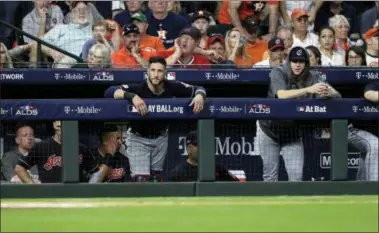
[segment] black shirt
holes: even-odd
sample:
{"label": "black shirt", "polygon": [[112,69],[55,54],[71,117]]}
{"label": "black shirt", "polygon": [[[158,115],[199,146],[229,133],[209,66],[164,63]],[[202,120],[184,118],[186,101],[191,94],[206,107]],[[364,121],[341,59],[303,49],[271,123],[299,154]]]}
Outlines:
{"label": "black shirt", "polygon": [[99,167],[102,163],[112,169],[109,174],[105,179],[104,182],[124,182],[129,181],[130,173],[130,167],[128,158],[119,152],[116,152],[114,156],[105,156],[107,157],[102,156],[98,150],[93,154],[95,159],[92,164],[92,168],[89,172],[91,176],[92,174],[97,172],[99,168]]}
{"label": "black shirt", "polygon": [[[157,95],[150,90],[146,81],[139,84],[122,85],[121,88],[125,91],[136,94],[142,99],[147,98],[155,98],[153,99],[162,98],[190,98],[194,97],[197,91],[202,91],[205,95],[205,90],[201,87],[186,84],[182,82],[165,80],[164,83],[164,92],[159,95]],[[156,121],[150,120],[145,121],[141,120],[138,121],[132,120],[128,123],[133,132],[138,132],[141,136],[146,137],[157,137],[161,135],[165,130],[166,132],[169,122],[170,121],[161,121],[160,119],[158,124]]]}
{"label": "black shirt", "polygon": [[[28,170],[35,165],[37,165],[39,174],[39,180],[43,183],[58,183],[62,182],[62,145],[58,143],[51,137],[35,145],[33,149],[29,152],[28,156],[19,159],[18,165],[22,166]],[[86,165],[83,162],[91,157],[87,149],[84,145],[80,144],[79,147],[79,156],[78,154],[80,164],[79,168],[80,180],[82,181],[85,179],[84,174],[84,169]]]}
{"label": "black shirt", "polygon": [[[189,163],[185,160],[179,164],[170,172],[169,181],[178,182],[192,182],[197,181],[197,171],[198,167],[193,165]],[[238,179],[233,176],[229,173],[227,169],[220,165],[216,165],[216,181],[238,181]]]}

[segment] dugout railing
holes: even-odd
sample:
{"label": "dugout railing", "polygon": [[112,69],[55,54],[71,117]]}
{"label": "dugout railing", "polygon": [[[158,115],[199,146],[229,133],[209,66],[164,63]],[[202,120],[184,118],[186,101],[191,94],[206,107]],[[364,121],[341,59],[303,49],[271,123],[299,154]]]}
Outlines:
{"label": "dugout railing", "polygon": [[[170,182],[158,183],[122,183],[94,184],[78,183],[78,165],[79,121],[92,120],[109,120],[113,121],[140,118],[131,105],[125,101],[120,101],[100,99],[89,99],[75,100],[71,99],[51,100],[9,100],[0,100],[2,121],[62,120],[63,152],[63,184],[24,185],[8,184],[1,184],[1,198],[74,197],[124,197],[169,196],[212,196],[279,195],[311,195],[378,194],[378,182],[347,181],[347,158],[348,150],[347,133],[348,119],[371,120],[377,120],[379,114],[375,105],[369,103],[363,99],[319,100],[281,100],[246,98],[223,99],[215,98],[208,98],[205,109],[201,114],[194,115],[188,105],[189,99],[178,99],[146,100],[148,105],[159,105],[170,106],[159,111],[151,112],[147,120],[172,119],[196,119],[199,145],[199,152],[198,181],[181,183]],[[331,120],[330,127],[332,132],[330,148],[332,161],[331,174],[331,181],[315,182],[215,182],[215,119],[286,119],[310,121],[318,119]],[[24,106],[31,106],[38,110],[38,114],[17,114],[17,110]],[[240,110],[230,112],[224,111],[225,107],[230,107]],[[167,109],[180,109],[180,111],[168,111]]]}

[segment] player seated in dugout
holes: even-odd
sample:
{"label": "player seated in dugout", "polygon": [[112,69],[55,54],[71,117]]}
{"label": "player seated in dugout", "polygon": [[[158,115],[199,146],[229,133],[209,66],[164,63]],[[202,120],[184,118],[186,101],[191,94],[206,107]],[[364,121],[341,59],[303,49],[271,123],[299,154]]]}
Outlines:
{"label": "player seated in dugout", "polygon": [[[169,177],[169,181],[180,182],[186,182],[197,181],[197,175],[198,167],[197,169],[198,157],[197,131],[191,131],[187,137],[187,141],[186,142],[187,146],[188,158],[184,161],[177,165],[170,173]],[[222,166],[216,164],[216,181],[240,181],[230,173]]]}
{"label": "player seated in dugout", "polygon": [[100,136],[100,141],[101,145],[94,154],[94,159],[92,162],[89,179],[89,183],[114,182],[125,182],[130,181],[130,167],[128,158],[123,154],[119,152],[122,142],[121,141],[121,132],[116,125],[106,125],[101,129]]}

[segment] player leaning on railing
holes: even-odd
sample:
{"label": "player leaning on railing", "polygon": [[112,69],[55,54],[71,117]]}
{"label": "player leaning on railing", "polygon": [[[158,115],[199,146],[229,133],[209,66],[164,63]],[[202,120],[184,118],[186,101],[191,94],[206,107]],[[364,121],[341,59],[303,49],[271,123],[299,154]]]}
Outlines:
{"label": "player leaning on railing", "polygon": [[375,82],[367,84],[364,91],[364,95],[365,99],[371,102],[375,103],[379,103],[379,82]]}
{"label": "player leaning on railing", "polygon": [[[287,172],[289,181],[301,181],[303,176],[304,149],[299,125],[295,122],[290,120],[286,121],[270,120],[259,120],[257,123],[257,136],[259,141],[262,154],[263,166],[263,181],[277,181],[279,172],[279,155],[281,150]],[[268,98],[289,99],[304,98],[309,99],[321,97],[324,98],[340,98],[341,96],[335,89],[325,82],[319,82],[319,74],[310,71],[310,65],[309,56],[306,50],[302,47],[294,47],[290,52],[288,56],[288,61],[284,64],[273,69],[270,74],[270,83],[268,93]],[[322,107],[317,111],[324,111]]]}
{"label": "player leaning on railing", "polygon": [[[167,153],[168,141],[168,136],[167,131],[169,122],[165,121],[129,121],[129,128],[127,132],[123,132],[123,136],[126,135],[126,148],[122,148],[121,152],[129,158],[132,180],[137,181],[145,182],[148,181],[161,181],[160,173],[163,169],[164,161]],[[166,80],[167,66],[165,59],[161,57],[152,57],[149,61],[147,72],[148,76],[147,80],[139,84],[132,85],[112,86],[105,91],[105,97],[121,100],[127,100],[133,104],[136,110],[144,117],[148,112],[148,108],[142,98],[175,98],[173,97],[184,98],[193,97],[190,106],[193,106],[193,112],[198,113],[202,111],[204,106],[204,100],[206,96],[206,92],[203,87],[190,85],[176,81],[170,81]],[[126,153],[122,151],[126,149]]]}

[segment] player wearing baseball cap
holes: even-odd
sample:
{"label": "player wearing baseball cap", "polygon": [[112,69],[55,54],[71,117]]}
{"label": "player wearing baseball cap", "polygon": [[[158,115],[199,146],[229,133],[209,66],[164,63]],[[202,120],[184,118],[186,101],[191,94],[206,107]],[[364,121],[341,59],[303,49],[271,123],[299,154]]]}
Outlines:
{"label": "player wearing baseball cap", "polygon": [[[289,181],[301,181],[303,177],[304,149],[299,125],[291,120],[279,121],[281,120],[259,120],[257,123],[257,135],[260,145],[261,151],[261,155],[263,162],[263,181],[277,181],[279,172],[279,152],[282,151],[282,155],[285,163]],[[273,69],[270,74],[270,83],[267,98],[290,99],[309,99],[321,97],[324,98],[340,98],[341,96],[336,90],[326,83],[319,83],[319,74],[310,70],[310,65],[308,53],[303,47],[294,47],[289,53],[287,62]]]}
{"label": "player wearing baseball cap", "polygon": [[285,49],[283,40],[278,37],[275,36],[270,40],[268,44],[269,54],[269,58],[255,64],[254,67],[274,67],[281,64],[283,62],[284,56],[284,49]]}
{"label": "player wearing baseball cap", "polygon": [[[198,148],[197,131],[192,131],[186,136],[186,141],[188,156],[187,160],[184,161],[177,165],[170,173],[169,177],[169,181],[180,182],[190,182],[197,181],[198,167],[197,168],[198,160]],[[238,181],[238,178],[234,177],[229,171],[222,166],[216,163],[216,181]]]}

